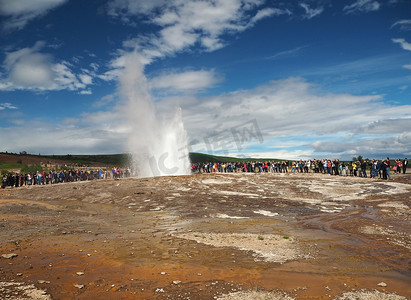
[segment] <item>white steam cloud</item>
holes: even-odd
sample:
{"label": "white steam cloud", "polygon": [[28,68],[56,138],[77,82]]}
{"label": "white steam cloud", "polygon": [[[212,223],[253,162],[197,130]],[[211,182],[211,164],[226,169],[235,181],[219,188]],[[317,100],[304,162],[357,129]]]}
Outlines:
{"label": "white steam cloud", "polygon": [[120,90],[121,96],[126,100],[125,109],[125,114],[128,118],[130,130],[131,131],[128,138],[128,150],[132,153],[133,163],[139,177],[165,176],[168,175],[185,175],[190,173],[190,166],[187,135],[182,122],[181,110],[177,107],[172,115],[164,116],[159,116],[156,110],[151,97],[141,61],[141,58],[138,53],[134,52],[124,56],[125,62],[124,72],[120,77]]}

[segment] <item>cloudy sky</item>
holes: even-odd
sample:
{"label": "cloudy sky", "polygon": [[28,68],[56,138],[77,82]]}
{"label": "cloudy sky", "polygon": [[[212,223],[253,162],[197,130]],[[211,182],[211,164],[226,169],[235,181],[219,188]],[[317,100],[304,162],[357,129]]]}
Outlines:
{"label": "cloudy sky", "polygon": [[126,55],[132,52],[139,53],[150,95],[162,119],[177,107],[181,108],[191,151],[227,155],[284,158],[305,158],[309,157],[350,158],[357,155],[368,157],[411,157],[411,13],[411,2],[407,0],[305,0],[300,1],[228,0],[95,0],[85,1],[63,0],[0,0],[0,151],[52,154],[94,154],[127,152],[126,141],[131,132],[124,119],[124,101],[119,94],[119,79],[124,69]]}

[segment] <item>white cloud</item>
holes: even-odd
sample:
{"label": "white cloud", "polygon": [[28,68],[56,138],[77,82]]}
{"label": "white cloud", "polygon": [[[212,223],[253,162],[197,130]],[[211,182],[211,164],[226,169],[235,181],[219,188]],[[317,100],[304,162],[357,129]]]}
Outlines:
{"label": "white cloud", "polygon": [[29,47],[7,53],[4,62],[4,68],[7,73],[5,78],[0,78],[0,90],[32,90],[36,91],[55,90],[81,90],[92,84],[92,76],[93,72],[88,71],[78,75],[73,72],[71,64],[65,61],[55,62],[52,56],[49,54],[41,52],[45,45],[43,41],[38,41],[33,47]]}
{"label": "white cloud", "polygon": [[397,43],[405,50],[411,51],[411,43],[406,42],[405,39],[399,38],[395,39],[393,39],[391,40],[395,43]]}
{"label": "white cloud", "polygon": [[53,154],[91,154],[124,153],[124,142],[130,133],[128,128],[124,124],[124,119],[115,106],[110,112],[99,111],[92,113],[84,113],[72,118],[67,118],[59,122],[54,123],[39,122],[35,120],[26,119],[23,127],[12,127],[4,130],[0,126],[0,140],[11,141],[2,146],[1,151],[19,152],[23,150],[30,153]]}
{"label": "white cloud", "polygon": [[15,125],[19,125],[17,126],[23,125],[25,124],[25,120],[17,119],[13,119],[15,120],[10,120],[10,124],[11,123]]}
{"label": "white cloud", "polygon": [[[207,152],[211,150],[218,152],[223,144],[228,147],[225,151],[234,153],[237,148],[237,144],[232,135],[232,130],[243,131],[246,122],[255,120],[264,141],[261,145],[258,139],[254,138],[251,144],[244,145],[240,153],[257,153],[256,147],[263,152],[269,148],[280,148],[292,140],[296,148],[301,147],[305,148],[318,139],[330,141],[328,152],[336,150],[330,146],[336,141],[343,139],[352,139],[359,135],[374,135],[375,139],[380,135],[400,135],[410,130],[411,105],[391,106],[383,103],[382,96],[376,95],[356,96],[348,94],[324,94],[315,87],[299,78],[290,78],[284,80],[274,81],[251,90],[242,90],[218,96],[206,98],[200,98],[190,97],[186,99],[178,98],[166,99],[157,106],[163,112],[167,112],[178,103],[182,106],[184,123],[190,137],[197,140],[192,144],[192,150]],[[346,151],[354,150],[355,142],[349,147],[345,147]],[[314,156],[316,148],[312,147],[303,153],[311,151]],[[399,120],[391,120],[392,116],[396,116]],[[250,150],[248,146],[253,146],[254,151]],[[393,150],[389,147],[387,151]],[[287,149],[283,151],[293,151]]]}
{"label": "white cloud", "polygon": [[[26,122],[24,127],[14,127],[13,130],[3,130],[0,135],[2,140],[4,139],[12,142],[2,146],[2,151],[18,152],[22,149],[30,153],[53,154],[83,154],[118,153],[123,153],[124,149],[122,148],[126,135],[117,132],[101,126],[88,126],[84,127],[72,126],[67,126],[63,128],[56,128],[47,124],[35,125]],[[28,132],[27,128],[32,128]]]}
{"label": "white cloud", "polygon": [[253,17],[252,17],[250,21],[250,25],[254,25],[257,22],[265,18],[270,17],[274,15],[279,16],[277,15],[282,15],[284,14],[289,15],[293,14],[287,9],[283,10],[284,9],[272,8],[266,8],[257,12],[257,14]]}
{"label": "white cloud", "polygon": [[113,94],[109,94],[105,96],[104,96],[97,101],[96,100],[93,104],[94,107],[102,107],[110,104],[111,105],[115,102],[116,98],[117,97]]}
{"label": "white cloud", "polygon": [[47,13],[51,10],[65,3],[68,0],[37,0],[33,1],[21,0],[0,0],[0,14],[6,18],[3,21],[3,29],[8,30],[21,29],[25,27],[27,23],[36,18],[41,17]]}
{"label": "white cloud", "polygon": [[0,110],[11,109],[17,109],[17,107],[8,102],[4,103],[0,103]]}
{"label": "white cloud", "polygon": [[90,90],[83,90],[79,92],[80,94],[85,95],[91,95],[92,93],[92,91]]}
{"label": "white cloud", "polygon": [[[116,80],[121,74],[122,70],[125,66],[124,54],[125,56],[126,52],[123,50],[117,50],[116,55],[116,57],[110,61],[108,66],[109,70],[102,74],[96,76],[99,78],[106,81]],[[132,41],[126,41],[124,46],[127,48],[133,48],[137,45]]]}
{"label": "white cloud", "polygon": [[302,49],[306,48],[308,46],[302,46],[291,49],[279,52],[265,58],[266,59],[272,59],[272,60],[286,57],[290,57],[298,55]]}
{"label": "white cloud", "polygon": [[208,71],[203,70],[199,71],[189,71],[178,73],[163,74],[150,80],[150,87],[154,89],[165,89],[169,92],[195,92],[203,90],[203,89],[212,87],[215,84],[220,81],[218,75],[213,71]]}
{"label": "white cloud", "polygon": [[388,137],[367,138],[348,142],[332,141],[334,142],[326,141],[319,141],[309,145],[314,148],[314,151],[319,153],[324,152],[343,153],[345,157],[349,157],[349,155],[362,155],[371,159],[374,158],[383,158],[389,155],[404,156],[402,155],[409,156],[411,153],[411,134],[410,131],[404,132],[396,136]]}
{"label": "white cloud", "polygon": [[308,19],[310,19],[322,13],[324,9],[323,7],[313,8],[309,7],[309,5],[305,3],[300,3],[300,6],[305,10],[305,14],[304,17]]}
{"label": "white cloud", "polygon": [[9,78],[16,86],[23,87],[32,88],[37,86],[46,89],[52,86],[53,78],[53,73],[51,67],[51,63],[47,55],[36,53],[34,53],[23,57],[14,65],[10,69]]}
{"label": "white cloud", "polygon": [[262,158],[260,159],[277,158],[287,160],[313,159],[312,153],[313,155],[312,150],[300,150],[284,149],[282,150],[274,151],[254,152],[250,152],[244,153],[240,155],[237,153],[227,153],[228,156],[244,158]]}
{"label": "white cloud", "polygon": [[409,79],[398,72],[398,65],[403,65],[402,56],[395,54],[390,55],[378,56],[371,56],[352,61],[348,61],[336,64],[329,64],[325,66],[320,66],[316,68],[309,68],[301,71],[300,76],[307,78],[311,78],[321,82],[322,87],[338,88],[341,90],[348,90],[352,93],[361,93],[371,91],[380,91],[386,88],[388,89],[409,83]]}
{"label": "white cloud", "polygon": [[407,65],[402,66],[407,69],[411,70],[411,64],[407,64]]}
{"label": "white cloud", "polygon": [[78,76],[81,82],[86,85],[91,85],[93,82],[93,77],[87,74],[85,74],[83,73]]}
{"label": "white cloud", "polygon": [[149,14],[156,8],[161,7],[165,5],[170,1],[166,0],[141,0],[137,1],[123,0],[113,0],[108,3],[108,14],[114,17],[118,17],[123,18],[124,21],[129,21],[129,16],[140,14]]}
{"label": "white cloud", "polygon": [[254,26],[259,21],[265,18],[276,15],[291,15],[288,9],[267,8],[257,9],[265,2],[261,0],[219,0],[185,1],[181,0],[159,1],[144,0],[140,1],[126,0],[111,0],[108,5],[108,14],[113,17],[119,18],[128,24],[133,25],[133,18],[138,18],[155,25],[160,29],[156,32],[149,35],[141,35],[136,38],[132,38],[123,42],[124,50],[118,50],[114,59],[109,64],[110,69],[98,77],[103,80],[109,81],[118,78],[124,65],[123,56],[129,52],[136,51],[140,54],[143,65],[150,64],[153,60],[175,54],[187,50],[195,45],[201,46],[202,50],[210,52],[224,47],[226,43],[222,36],[235,34],[246,30]]}
{"label": "white cloud", "polygon": [[200,35],[194,32],[187,31],[185,26],[181,24],[174,24],[176,25],[169,26],[165,28],[160,31],[160,38],[158,42],[164,45],[160,45],[166,50],[171,49],[173,52],[181,50],[187,47],[192,45],[196,42]]}
{"label": "white cloud", "polygon": [[402,119],[392,119],[380,120],[369,123],[359,127],[355,129],[354,133],[357,134],[393,134],[402,132],[407,131],[411,131],[411,118],[404,118]]}
{"label": "white cloud", "polygon": [[396,22],[390,27],[392,28],[398,26],[399,26],[401,30],[408,31],[410,31],[411,29],[411,20],[401,20]]}
{"label": "white cloud", "polygon": [[140,37],[126,44],[135,46],[145,58],[147,64],[154,59],[185,50],[199,42],[205,51],[214,51],[225,46],[222,36],[228,34],[235,34],[243,31],[255,25],[258,21],[274,15],[291,14],[289,10],[274,8],[265,8],[258,10],[264,1],[256,0],[227,0],[205,1],[184,1],[180,0],[168,1],[148,1],[114,0],[108,4],[108,11],[109,15],[122,18],[122,20],[132,24],[132,17],[148,18],[146,21],[160,27],[159,33],[150,36]]}
{"label": "white cloud", "polygon": [[345,6],[343,9],[347,14],[354,13],[365,12],[365,13],[373,11],[376,11],[380,9],[380,4],[378,1],[370,0],[357,0],[357,1],[350,5]]}
{"label": "white cloud", "polygon": [[96,63],[90,63],[90,67],[93,71],[97,71],[99,69],[99,65]]}
{"label": "white cloud", "polygon": [[111,81],[116,79],[120,76],[121,72],[121,68],[120,70],[117,66],[115,69],[111,69],[111,70],[105,72],[104,74],[98,75],[98,79],[99,78],[105,81]]}
{"label": "white cloud", "polygon": [[[155,103],[159,114],[165,116],[178,105],[182,108],[184,125],[192,141],[191,150],[197,151],[250,156],[265,158],[270,157],[289,159],[317,157],[324,151],[334,158],[361,155],[372,157],[371,154],[410,153],[409,136],[411,129],[411,105],[390,105],[383,102],[383,97],[379,95],[356,96],[348,94],[327,94],[300,78],[289,78],[283,80],[273,81],[250,90],[240,90],[212,97],[181,96],[170,98],[161,98]],[[57,126],[53,124],[33,124],[30,120],[26,121],[24,128],[10,128],[0,131],[0,140],[10,141],[3,150],[18,152],[24,150],[34,153],[50,153],[50,148],[55,153],[87,154],[92,153],[121,153],[126,151],[124,142],[131,133],[127,125],[119,103],[115,102],[115,95],[106,95],[96,105],[110,106],[109,112],[102,111],[80,115]],[[185,82],[183,76],[169,74],[157,77],[158,85],[167,88],[166,79]],[[210,74],[205,71],[204,75],[207,79]],[[202,75],[199,71],[192,76]],[[34,130],[27,131],[28,126]]]}

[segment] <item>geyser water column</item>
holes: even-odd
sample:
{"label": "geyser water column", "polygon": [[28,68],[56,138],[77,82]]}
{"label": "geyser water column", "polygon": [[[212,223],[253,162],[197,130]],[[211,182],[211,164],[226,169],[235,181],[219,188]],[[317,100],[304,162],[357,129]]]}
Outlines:
{"label": "geyser water column", "polygon": [[120,91],[125,103],[124,110],[127,117],[127,125],[130,133],[127,142],[128,150],[132,154],[133,162],[133,166],[137,172],[137,177],[145,177],[175,175],[183,175],[190,174],[191,168],[191,164],[189,159],[188,138],[182,120],[181,108],[175,108],[175,112],[170,115],[159,116],[154,105],[148,86],[140,56],[137,52],[132,52],[124,56],[124,60],[125,67],[122,74],[119,79],[120,87]]}

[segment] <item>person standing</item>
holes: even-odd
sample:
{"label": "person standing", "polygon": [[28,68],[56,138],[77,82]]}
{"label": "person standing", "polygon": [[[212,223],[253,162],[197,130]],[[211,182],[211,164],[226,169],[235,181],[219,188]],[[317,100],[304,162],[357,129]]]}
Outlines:
{"label": "person standing", "polygon": [[370,178],[375,178],[377,173],[376,170],[376,162],[373,160],[372,159],[370,166]]}
{"label": "person standing", "polygon": [[395,173],[400,174],[401,172],[402,165],[402,161],[400,159],[396,159],[398,160],[395,160],[396,165],[392,168],[394,169],[394,167],[396,168]]}
{"label": "person standing", "polygon": [[403,174],[406,174],[406,168],[407,170],[408,161],[406,157],[403,161]]}
{"label": "person standing", "polygon": [[386,181],[387,177],[387,168],[386,159],[382,159],[381,167],[382,175],[382,179],[385,179]]}
{"label": "person standing", "polygon": [[356,162],[353,161],[352,163],[353,175],[354,176],[356,177],[357,175],[357,166]]}
{"label": "person standing", "polygon": [[366,178],[367,176],[366,170],[367,164],[368,163],[364,160],[360,163],[361,169],[361,174],[362,172],[361,176]]}
{"label": "person standing", "polygon": [[386,167],[387,179],[390,180],[391,180],[390,173],[390,161],[388,156],[386,159]]}
{"label": "person standing", "polygon": [[339,160],[337,159],[335,159],[333,163],[334,165],[334,175],[339,175]]}
{"label": "person standing", "polygon": [[380,179],[381,179],[382,175],[381,169],[382,165],[382,163],[378,160],[376,160],[376,170],[378,174]]}
{"label": "person standing", "polygon": [[7,175],[5,175],[7,174],[3,175],[1,186],[2,189],[5,189],[7,185]]}

